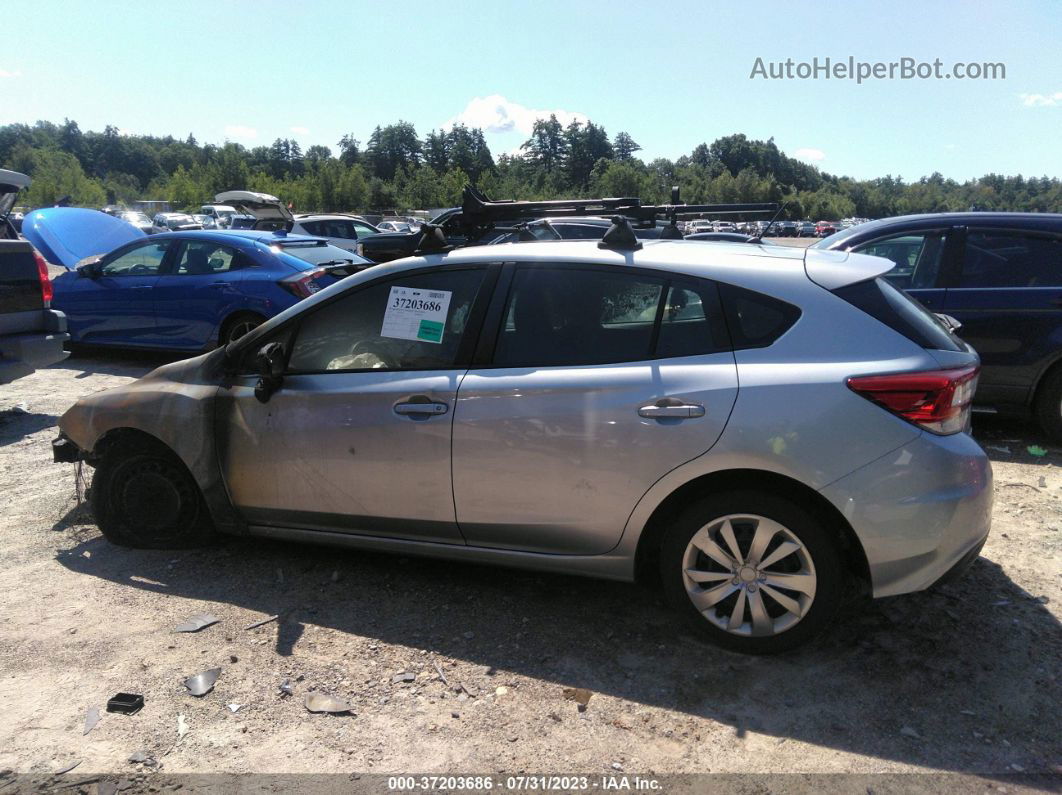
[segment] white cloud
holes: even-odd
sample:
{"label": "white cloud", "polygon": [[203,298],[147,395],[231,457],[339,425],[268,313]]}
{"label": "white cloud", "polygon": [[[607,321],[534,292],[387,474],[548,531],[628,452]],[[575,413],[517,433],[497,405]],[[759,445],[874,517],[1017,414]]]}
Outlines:
{"label": "white cloud", "polygon": [[485,97],[477,97],[471,100],[460,114],[444,123],[441,128],[448,129],[458,122],[473,128],[478,128],[490,133],[504,133],[516,131],[526,135],[530,133],[536,119],[548,119],[551,114],[555,115],[560,123],[566,127],[573,119],[584,123],[589,120],[585,114],[558,109],[536,110],[511,101],[498,93]]}
{"label": "white cloud", "polygon": [[16,70],[12,71],[3,69],[0,69],[0,78],[16,78],[21,76],[21,70]]}
{"label": "white cloud", "polygon": [[302,126],[293,126],[289,128],[291,132],[297,135],[305,136],[310,134],[310,130],[306,127]]}
{"label": "white cloud", "polygon": [[1027,107],[1046,107],[1062,105],[1062,91],[1051,94],[1042,94],[1036,93],[1032,94],[1024,93],[1020,95],[1021,100],[1023,105]]}
{"label": "white cloud", "polygon": [[242,125],[228,125],[224,127],[224,132],[227,138],[248,139],[253,139],[257,138],[258,134],[257,130],[251,127]]}
{"label": "white cloud", "polygon": [[815,148],[800,148],[794,151],[794,156],[798,159],[806,161],[817,162],[824,160],[826,156],[822,150]]}

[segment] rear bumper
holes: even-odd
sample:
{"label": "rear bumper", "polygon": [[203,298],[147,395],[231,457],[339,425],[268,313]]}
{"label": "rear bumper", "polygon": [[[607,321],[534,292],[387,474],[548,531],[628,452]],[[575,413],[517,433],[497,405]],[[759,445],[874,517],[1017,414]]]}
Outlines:
{"label": "rear bumper", "polygon": [[977,556],[989,533],[993,499],[991,467],[986,455],[972,438],[965,434],[936,436],[925,432],[915,440],[826,487],[822,492],[846,517],[861,542],[869,565],[873,597],[883,597],[923,590],[946,576],[957,576]]}
{"label": "rear bumper", "polygon": [[6,383],[29,374],[36,369],[50,365],[63,360],[69,355],[62,346],[71,338],[66,329],[66,319],[64,314],[56,310],[39,310],[40,317],[34,317],[33,330],[4,334],[0,335],[0,383]]}

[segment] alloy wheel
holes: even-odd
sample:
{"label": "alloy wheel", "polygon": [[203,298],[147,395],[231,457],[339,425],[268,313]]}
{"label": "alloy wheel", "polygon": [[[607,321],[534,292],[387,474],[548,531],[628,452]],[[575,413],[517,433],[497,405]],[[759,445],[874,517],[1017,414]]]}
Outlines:
{"label": "alloy wheel", "polygon": [[735,635],[750,637],[766,637],[776,635],[792,628],[807,614],[815,598],[817,579],[813,562],[805,545],[791,530],[769,518],[752,514],[732,514],[714,520],[697,531],[687,544],[682,563],[684,587],[690,600],[703,617],[722,630]]}

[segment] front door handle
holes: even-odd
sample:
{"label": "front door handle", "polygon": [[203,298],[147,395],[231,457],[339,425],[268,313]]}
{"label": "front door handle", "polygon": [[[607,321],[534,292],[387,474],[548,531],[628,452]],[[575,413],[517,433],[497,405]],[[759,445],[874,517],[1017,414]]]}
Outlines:
{"label": "front door handle", "polygon": [[643,406],[638,409],[639,416],[646,418],[661,419],[666,418],[679,419],[703,417],[706,409],[700,404],[689,404],[676,402],[658,401],[658,403]]}
{"label": "front door handle", "polygon": [[432,402],[401,402],[394,405],[394,412],[400,415],[431,416],[440,415],[448,412],[448,406],[446,403]]}

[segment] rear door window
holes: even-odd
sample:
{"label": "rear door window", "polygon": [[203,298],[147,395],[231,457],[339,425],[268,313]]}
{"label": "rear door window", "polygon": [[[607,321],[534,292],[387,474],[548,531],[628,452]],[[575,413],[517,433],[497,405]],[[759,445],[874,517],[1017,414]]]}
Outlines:
{"label": "rear door window", "polygon": [[965,288],[999,288],[1062,287],[1062,242],[1059,238],[1045,235],[1041,236],[1018,232],[970,229],[967,233],[965,254],[958,286]]}
{"label": "rear door window", "polygon": [[915,233],[905,233],[880,239],[855,247],[854,252],[890,259],[894,264],[894,268],[884,275],[889,282],[902,289],[923,289],[935,287],[940,269],[946,234],[940,230]]}

